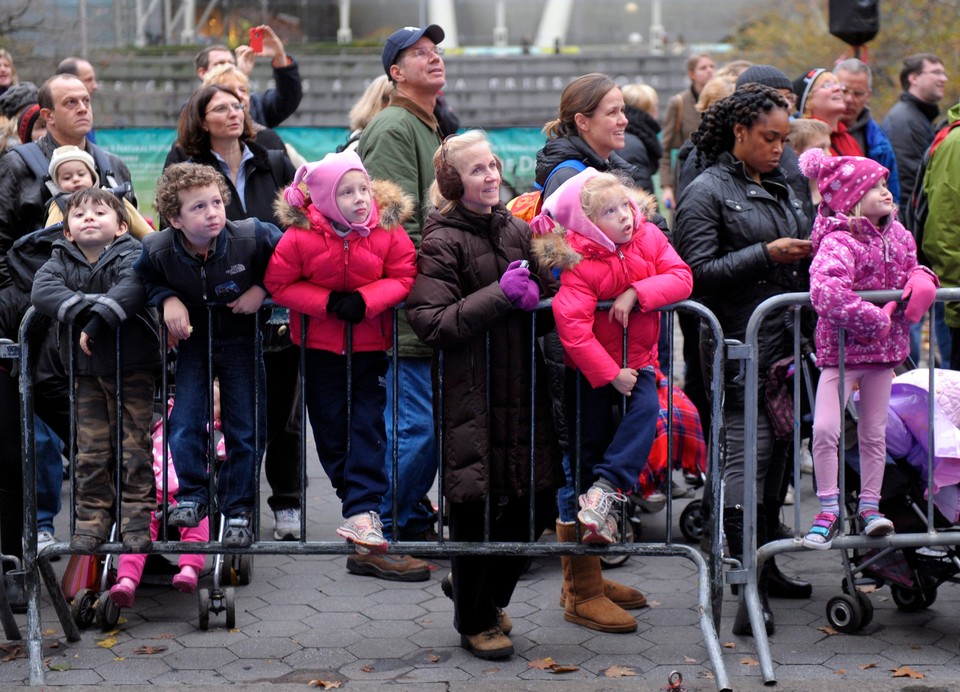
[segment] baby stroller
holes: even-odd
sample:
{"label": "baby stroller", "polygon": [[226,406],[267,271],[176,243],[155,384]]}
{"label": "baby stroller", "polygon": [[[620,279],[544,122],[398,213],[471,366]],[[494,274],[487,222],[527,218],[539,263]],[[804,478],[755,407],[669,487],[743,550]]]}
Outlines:
{"label": "baby stroller", "polygon": [[[889,587],[893,601],[901,611],[914,612],[928,608],[936,601],[938,587],[945,582],[960,582],[960,555],[956,545],[910,548],[896,548],[844,551],[845,576],[842,582],[842,594],[829,599],[826,611],[829,624],[840,632],[856,632],[872,621],[873,605],[859,586]],[[895,378],[888,413],[887,438],[888,461],[884,473],[880,509],[894,524],[898,533],[925,533],[929,531],[927,515],[929,403],[927,370],[913,370]],[[952,400],[960,401],[960,372],[937,370],[934,415],[934,463],[933,530],[950,529],[960,518],[960,485],[960,415]],[[859,488],[859,456],[854,448],[846,452],[846,488]],[[845,501],[850,534],[859,532],[856,493],[847,492]]]}
{"label": "baby stroller", "polygon": [[[624,532],[624,542],[631,542],[639,539],[642,528],[642,515],[657,513],[665,509],[667,503],[666,488],[672,481],[673,468],[681,469],[689,489],[676,486],[671,493],[674,500],[684,497],[704,485],[707,460],[707,451],[698,410],[679,387],[673,386],[673,464],[668,464],[668,414],[669,380],[663,373],[656,371],[660,409],[657,424],[657,433],[648,460],[635,485],[627,494],[628,500],[624,506],[627,520]],[[696,498],[687,503],[680,515],[680,529],[685,539],[693,544],[699,542],[703,533],[705,520],[701,498]],[[621,565],[629,559],[628,555],[601,556],[602,567],[613,567]]]}

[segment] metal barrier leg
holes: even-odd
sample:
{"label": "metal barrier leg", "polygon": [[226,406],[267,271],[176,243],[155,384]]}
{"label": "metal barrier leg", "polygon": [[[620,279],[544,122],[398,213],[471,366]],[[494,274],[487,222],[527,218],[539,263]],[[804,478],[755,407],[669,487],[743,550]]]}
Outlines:
{"label": "metal barrier leg", "polygon": [[68,604],[49,560],[42,557],[37,562],[39,572],[46,586],[59,621],[64,631],[65,638],[70,642],[80,641],[81,637],[79,629],[73,618]]}

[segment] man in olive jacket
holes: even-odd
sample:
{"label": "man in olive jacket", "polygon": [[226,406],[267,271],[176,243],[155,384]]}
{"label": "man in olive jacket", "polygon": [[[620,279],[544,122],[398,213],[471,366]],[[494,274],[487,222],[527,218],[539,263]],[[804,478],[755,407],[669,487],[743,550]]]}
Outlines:
{"label": "man in olive jacket", "polygon": [[[383,68],[395,88],[390,102],[365,128],[359,142],[359,154],[371,178],[395,181],[415,202],[414,213],[403,226],[418,249],[429,206],[425,203],[429,189],[435,178],[433,155],[443,140],[434,113],[437,97],[445,82],[445,67],[438,44],[444,40],[444,31],[436,24],[424,28],[404,27],[387,38],[382,54]],[[401,314],[399,329],[398,367],[395,373],[392,362],[387,374],[387,470],[390,486],[382,501],[381,512],[386,537],[396,532],[402,540],[435,540],[432,512],[421,500],[431,488],[437,472],[437,462],[433,420],[431,372],[432,349],[418,340]],[[429,566],[422,560],[391,554],[350,555],[347,564],[348,571],[399,581],[416,581],[429,579]],[[395,499],[392,493],[394,432],[392,403],[394,396],[399,396],[397,421],[399,490]],[[393,525],[394,498],[397,506],[397,526]],[[393,388],[395,374],[398,381],[396,392]]]}

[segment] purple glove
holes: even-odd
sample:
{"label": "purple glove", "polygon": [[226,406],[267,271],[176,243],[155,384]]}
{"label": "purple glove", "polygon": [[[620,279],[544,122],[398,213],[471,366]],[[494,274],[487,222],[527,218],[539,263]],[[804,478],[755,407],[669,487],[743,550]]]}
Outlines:
{"label": "purple glove", "polygon": [[525,266],[521,266],[524,260],[516,260],[509,264],[499,281],[501,289],[505,295],[515,307],[527,311],[534,309],[539,299],[539,289],[536,282],[530,280],[530,272]]}
{"label": "purple glove", "polygon": [[937,286],[933,278],[925,272],[914,271],[907,282],[900,300],[908,300],[904,314],[911,323],[916,323],[920,321],[933,303]]}

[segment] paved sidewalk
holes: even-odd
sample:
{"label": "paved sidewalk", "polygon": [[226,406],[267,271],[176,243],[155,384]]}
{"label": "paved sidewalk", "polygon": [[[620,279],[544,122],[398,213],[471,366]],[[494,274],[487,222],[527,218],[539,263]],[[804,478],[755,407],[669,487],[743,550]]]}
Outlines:
{"label": "paved sidewalk", "polygon": [[[124,611],[115,631],[84,630],[81,642],[67,643],[45,594],[43,612],[46,685],[73,687],[127,685],[233,685],[260,689],[266,684],[302,687],[312,681],[339,682],[343,689],[368,690],[388,684],[412,684],[422,690],[583,689],[661,690],[673,670],[680,671],[688,690],[716,689],[696,615],[694,565],[683,558],[634,558],[606,575],[645,591],[651,606],[636,612],[639,625],[636,635],[602,634],[565,622],[558,603],[561,575],[557,558],[534,558],[509,607],[517,655],[505,661],[485,662],[462,650],[452,624],[452,603],[442,595],[439,581],[448,571],[448,561],[434,561],[435,570],[428,582],[400,583],[347,574],[344,555],[332,556],[256,556],[251,584],[237,588],[237,628],[224,629],[224,615],[211,615],[209,632],[197,630],[197,599],[164,587],[141,586],[134,608]],[[806,552],[778,557],[782,570],[812,580],[815,594],[809,602],[773,600],[777,631],[770,639],[780,689],[896,690],[926,688],[957,689],[960,684],[958,588],[943,584],[931,609],[913,613],[899,612],[886,588],[870,596],[876,611],[871,625],[856,635],[829,634],[824,613],[826,600],[840,593],[841,565],[839,552]],[[729,633],[736,604],[726,590],[720,639],[730,680],[735,690],[763,688],[752,639]],[[308,535],[312,540],[333,540],[340,510],[315,457],[311,454]],[[0,688],[28,682],[27,660],[16,657],[16,643],[5,642],[0,657]],[[644,515],[644,540],[663,540],[665,513]],[[803,516],[807,522],[814,512],[808,485]],[[263,516],[264,534],[272,533],[272,517]],[[893,669],[923,677],[893,678]],[[571,672],[549,670],[547,658]],[[65,514],[57,536],[67,539]],[[54,564],[59,573],[66,565],[65,558]],[[26,616],[16,616],[25,634]],[[678,500],[675,517],[687,500]]]}

